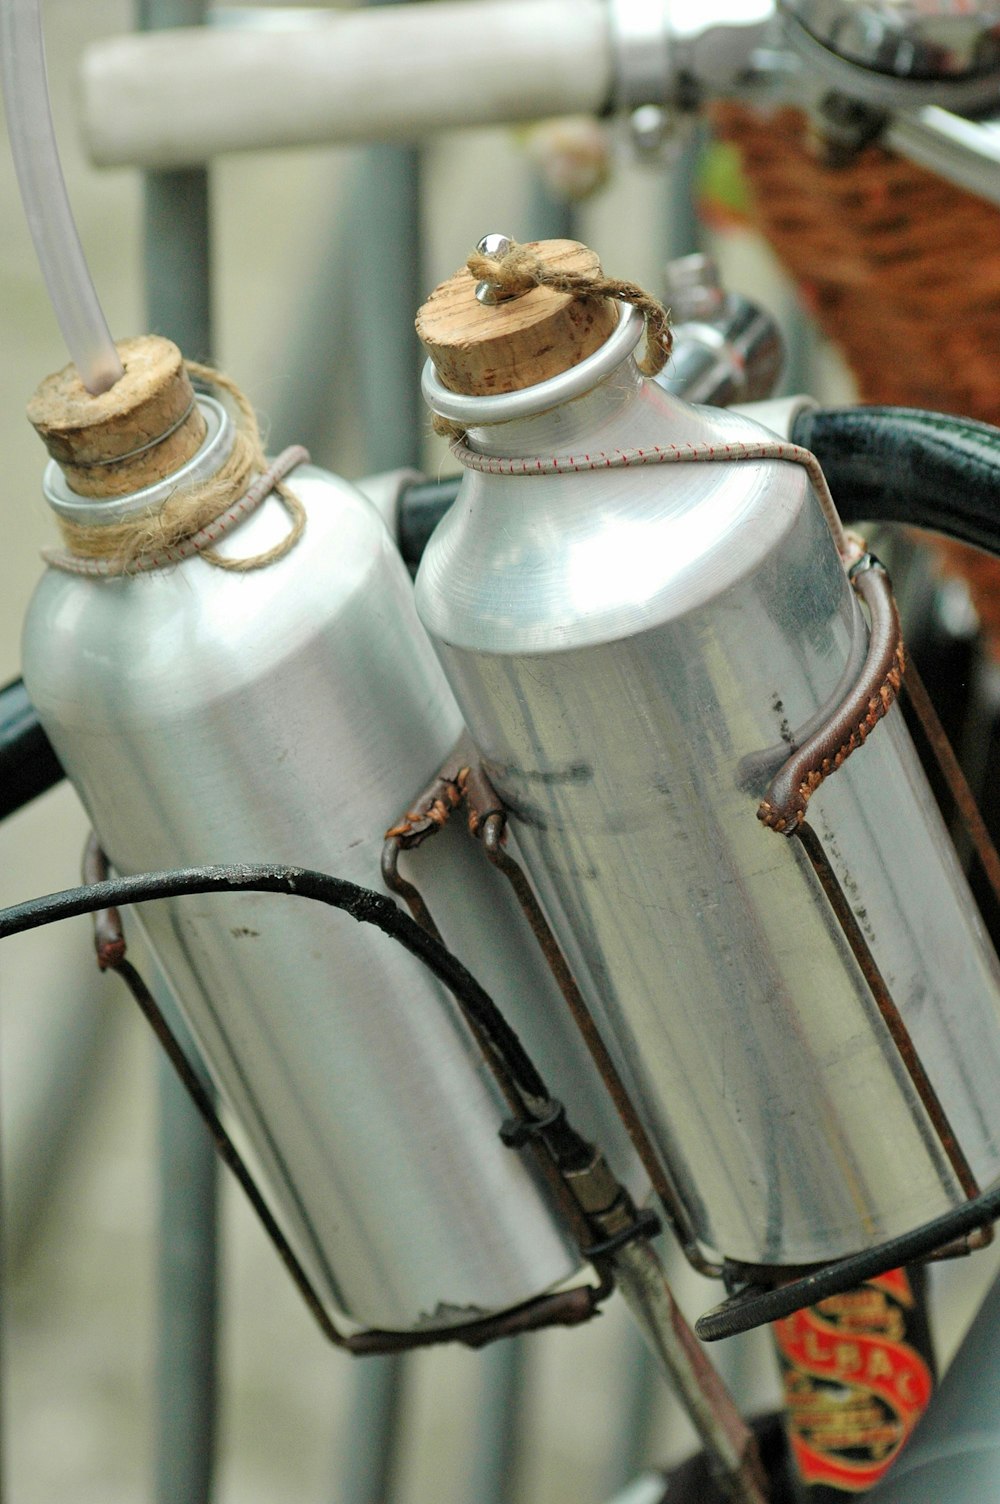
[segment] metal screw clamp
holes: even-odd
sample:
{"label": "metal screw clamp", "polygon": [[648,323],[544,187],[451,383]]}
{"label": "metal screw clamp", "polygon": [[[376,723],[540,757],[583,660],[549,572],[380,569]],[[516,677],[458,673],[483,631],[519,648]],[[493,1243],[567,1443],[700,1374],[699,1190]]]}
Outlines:
{"label": "metal screw clamp", "polygon": [[662,1223],[655,1212],[648,1208],[636,1211],[631,1221],[616,1232],[598,1242],[581,1249],[581,1253],[589,1262],[594,1263],[612,1256],[629,1243],[638,1240],[647,1240],[658,1236],[663,1230]]}
{"label": "metal screw clamp", "polygon": [[551,1098],[548,1104],[548,1109],[542,1117],[534,1119],[520,1118],[512,1118],[504,1120],[499,1130],[499,1137],[505,1146],[511,1148],[522,1148],[534,1139],[544,1139],[545,1132],[565,1118],[565,1108],[557,1098]]}

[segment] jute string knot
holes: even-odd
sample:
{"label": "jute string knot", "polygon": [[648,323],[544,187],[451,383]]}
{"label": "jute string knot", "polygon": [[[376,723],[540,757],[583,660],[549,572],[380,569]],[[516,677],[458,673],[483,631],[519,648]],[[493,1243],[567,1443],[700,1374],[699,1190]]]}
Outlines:
{"label": "jute string knot", "polygon": [[502,256],[496,257],[475,250],[467,260],[468,271],[478,280],[489,282],[506,296],[516,296],[536,286],[548,287],[556,291],[580,297],[608,297],[631,304],[644,313],[646,330],[646,348],[644,358],[637,363],[643,374],[654,376],[663,368],[670,354],[672,342],[668,311],[658,299],[633,282],[608,277],[600,273],[574,273],[549,266],[531,247],[515,242]]}
{"label": "jute string knot", "polygon": [[[673,341],[668,312],[661,301],[634,282],[605,276],[602,272],[574,273],[550,265],[529,246],[514,241],[502,256],[492,256],[476,250],[467,259],[467,268],[476,280],[491,283],[502,296],[513,297],[529,291],[534,287],[544,287],[580,298],[610,298],[631,304],[643,313],[645,320],[645,354],[637,363],[642,374],[653,376],[662,370],[671,352]],[[451,440],[458,440],[465,430],[449,420],[436,416],[433,421],[433,431]]]}
{"label": "jute string knot", "polygon": [[[48,563],[69,572],[107,576],[131,575],[177,563],[196,553],[214,567],[237,573],[265,567],[288,554],[304,533],[306,518],[304,506],[280,477],[295,465],[309,459],[301,447],[286,451],[270,468],[265,456],[257,418],[252,406],[234,382],[212,368],[185,361],[186,368],[192,380],[225,393],[231,407],[235,430],[232,448],[218,470],[206,480],[177,488],[163,504],[113,523],[89,525],[58,516],[58,524],[68,552],[46,552]],[[273,548],[246,558],[230,558],[219,553],[210,545],[245,518],[274,490],[290,516],[290,531]]]}

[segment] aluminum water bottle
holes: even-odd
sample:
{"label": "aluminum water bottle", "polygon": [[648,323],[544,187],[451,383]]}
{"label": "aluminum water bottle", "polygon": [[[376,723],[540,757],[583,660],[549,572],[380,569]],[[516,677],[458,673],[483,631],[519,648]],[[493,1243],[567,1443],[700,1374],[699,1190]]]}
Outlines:
{"label": "aluminum water bottle", "polygon": [[[125,874],[197,864],[270,861],[316,868],[379,889],[383,833],[443,763],[463,732],[460,714],[414,612],[410,579],[378,515],[352,486],[306,463],[289,480],[307,515],[304,535],[283,558],[247,573],[229,573],[196,555],[175,566],[104,580],[48,569],[30,604],[22,658],[30,696],[116,870]],[[421,964],[377,931],[315,903],[247,894],[174,899],[134,911],[174,989],[224,1101],[249,1145],[286,1232],[330,1313],[349,1330],[371,1327],[404,1332],[457,1327],[544,1294],[579,1271],[580,1256],[529,1163],[497,1138],[507,1109],[451,998]],[[572,1028],[551,1015],[561,1001],[530,941],[518,932],[501,878],[457,831],[421,857],[420,882],[446,937],[546,1058],[541,1062],[584,1132],[617,1122]],[[217,470],[234,438],[228,408],[203,395],[204,440],[193,457],[167,479],[109,503],[76,495],[55,463],[46,470],[45,495],[59,514],[87,524],[159,507],[176,487]],[[274,494],[215,548],[237,559],[266,552],[286,536],[290,519]]]}
{"label": "aluminum water bottle", "polygon": [[[416,583],[417,603],[490,776],[507,805],[525,863],[704,1247],[743,1264],[773,1268],[830,1259],[880,1243],[963,1202],[959,1185],[804,852],[757,821],[757,804],[785,752],[830,714],[863,662],[868,630],[804,467],[768,459],[591,469],[595,455],[660,446],[756,444],[774,437],[743,416],[688,405],[640,375],[633,357],[643,323],[632,308],[569,310],[569,295],[541,288],[493,306],[479,300],[465,270],[435,291],[417,321],[430,354],[423,387],[431,408],[462,430],[482,469],[466,469],[457,500],[429,542]],[[1000,1174],[1000,972],[897,707],[814,798],[809,813],[983,1189]],[[537,474],[537,458],[559,457],[563,473]]]}

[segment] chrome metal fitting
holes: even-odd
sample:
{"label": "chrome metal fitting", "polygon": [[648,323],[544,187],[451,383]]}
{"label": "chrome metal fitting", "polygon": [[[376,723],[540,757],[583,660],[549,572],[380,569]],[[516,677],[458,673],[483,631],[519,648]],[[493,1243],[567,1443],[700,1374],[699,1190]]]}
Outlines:
{"label": "chrome metal fitting", "polygon": [[644,107],[658,106],[667,110],[695,107],[704,96],[730,93],[755,67],[755,54],[770,38],[776,15],[774,0],[607,0],[614,67],[612,108],[633,116]]}
{"label": "chrome metal fitting", "polygon": [[697,252],[670,260],[665,269],[663,300],[670,310],[672,323],[679,324],[694,320],[714,319],[723,311],[726,295],[720,277],[718,266],[711,256]]}
{"label": "chrome metal fitting", "polygon": [[660,105],[646,104],[632,111],[628,118],[628,135],[630,144],[636,160],[654,165],[669,165],[682,147],[678,135],[678,116],[674,109]]}
{"label": "chrome metal fitting", "polygon": [[665,165],[676,151],[677,120],[675,113],[678,90],[672,50],[670,15],[670,0],[608,0],[610,31],[614,69],[611,106],[615,113],[626,117],[629,144],[636,160],[655,165]]}
{"label": "chrome metal fitting", "polygon": [[957,5],[951,0],[850,0],[778,0],[783,12],[796,18],[813,39],[844,60],[883,76],[927,83],[989,77],[995,82],[1000,71],[1000,3],[996,0],[984,0],[972,5]]}
{"label": "chrome metal fitting", "polygon": [[577,1203],[588,1216],[601,1217],[620,1205],[627,1207],[631,1204],[628,1197],[599,1150],[595,1149],[593,1160],[582,1169],[564,1172],[563,1178],[571,1190]]}
{"label": "chrome metal fitting", "polygon": [[631,112],[643,106],[670,104],[674,95],[669,0],[607,0],[615,71],[612,105],[616,111]]}
{"label": "chrome metal fitting", "polygon": [[740,90],[740,86],[758,69],[758,54],[774,40],[777,33],[775,0],[671,0],[670,21],[673,38],[673,65],[676,76],[679,102],[690,107],[707,97],[727,96]]}
{"label": "chrome metal fitting", "polygon": [[[477,245],[477,250],[482,254],[494,257],[504,257],[514,244],[513,238],[501,233],[491,233],[481,238]],[[483,280],[478,283],[475,290],[475,295],[478,301],[487,306],[495,306],[509,296],[502,293],[496,284]]]}
{"label": "chrome metal fitting", "polygon": [[670,309],[675,341],[669,363],[654,379],[658,385],[692,403],[705,403],[721,407],[770,397],[781,376],[784,360],[784,347],[779,326],[767,312],[740,294],[725,292],[717,267],[710,256],[697,253],[670,261],[665,269],[663,300]]}
{"label": "chrome metal fitting", "polygon": [[995,107],[1000,96],[1000,11],[995,0],[984,6],[959,10],[945,0],[929,0],[926,9],[891,0],[778,0],[787,44],[803,62],[843,95],[884,111],[913,110],[926,106],[961,112]]}

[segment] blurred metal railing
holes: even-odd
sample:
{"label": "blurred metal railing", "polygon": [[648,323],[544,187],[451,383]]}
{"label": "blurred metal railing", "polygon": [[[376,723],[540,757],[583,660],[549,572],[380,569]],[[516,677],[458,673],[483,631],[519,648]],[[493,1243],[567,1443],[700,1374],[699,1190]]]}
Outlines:
{"label": "blurred metal railing", "polygon": [[[218,1417],[218,1350],[219,1222],[218,1177],[214,1145],[169,1063],[157,1054],[159,1228],[156,1339],[155,1496],[157,1504],[208,1504],[212,1496]],[[192,168],[144,174],[144,271],[148,328],[170,337],[191,360],[210,361],[213,351],[209,177],[207,168]],[[207,0],[138,0],[138,25],[148,31],[202,24],[206,18]],[[161,1005],[169,1007],[172,1025],[183,1030],[192,1060],[198,1058],[174,1005],[160,988]]]}

